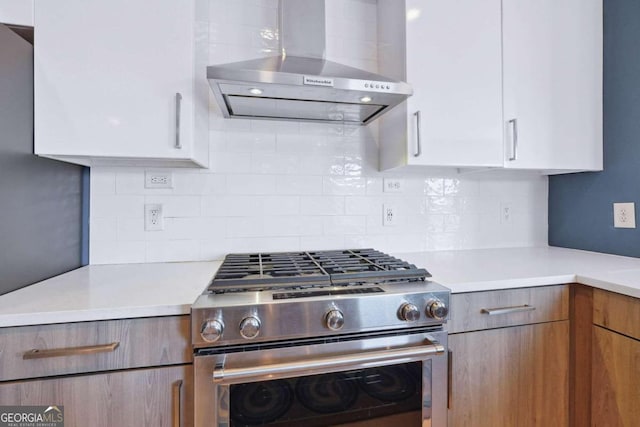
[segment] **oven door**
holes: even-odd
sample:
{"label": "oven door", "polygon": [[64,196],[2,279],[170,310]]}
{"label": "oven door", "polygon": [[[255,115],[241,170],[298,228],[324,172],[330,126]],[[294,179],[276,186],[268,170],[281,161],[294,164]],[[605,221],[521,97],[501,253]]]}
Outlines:
{"label": "oven door", "polygon": [[202,350],[195,356],[195,427],[241,427],[257,425],[290,426],[399,426],[445,427],[447,423],[447,333],[442,331],[404,331],[400,334],[375,335],[289,342],[285,345],[259,344],[221,350]]}

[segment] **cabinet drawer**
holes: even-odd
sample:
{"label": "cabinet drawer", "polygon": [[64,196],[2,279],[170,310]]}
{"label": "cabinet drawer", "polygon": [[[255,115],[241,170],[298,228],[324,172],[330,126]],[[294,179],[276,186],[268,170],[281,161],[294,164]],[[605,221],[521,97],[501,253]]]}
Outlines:
{"label": "cabinet drawer", "polygon": [[[192,382],[193,374],[192,364],[166,367],[149,369],[140,369],[94,374],[69,376],[36,380],[3,382],[0,386],[0,405],[18,405],[22,406],[41,405],[64,405],[64,427],[160,427],[193,426],[192,394],[193,386]],[[181,423],[176,419],[179,413],[181,417]],[[32,425],[18,423],[9,425]],[[34,425],[50,425],[46,423]]]}
{"label": "cabinet drawer", "polygon": [[593,300],[593,323],[631,337],[640,340],[640,299],[598,289],[594,289]]}
{"label": "cabinet drawer", "polygon": [[158,317],[32,326],[0,328],[0,381],[109,370],[190,363],[192,359],[189,330],[190,323],[189,316]]}
{"label": "cabinet drawer", "polygon": [[569,319],[569,285],[560,286],[553,286],[455,294],[451,295],[451,314],[448,327],[450,333],[454,333],[552,321]]}

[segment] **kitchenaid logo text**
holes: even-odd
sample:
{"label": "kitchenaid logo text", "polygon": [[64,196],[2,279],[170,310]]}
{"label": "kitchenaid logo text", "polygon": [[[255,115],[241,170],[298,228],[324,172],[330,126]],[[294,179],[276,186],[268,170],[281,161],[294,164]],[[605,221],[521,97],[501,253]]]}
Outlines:
{"label": "kitchenaid logo text", "polygon": [[64,427],[64,406],[0,406],[0,427]]}
{"label": "kitchenaid logo text", "polygon": [[333,87],[334,83],[333,79],[316,77],[303,76],[303,82],[305,85],[309,85],[324,86]]}

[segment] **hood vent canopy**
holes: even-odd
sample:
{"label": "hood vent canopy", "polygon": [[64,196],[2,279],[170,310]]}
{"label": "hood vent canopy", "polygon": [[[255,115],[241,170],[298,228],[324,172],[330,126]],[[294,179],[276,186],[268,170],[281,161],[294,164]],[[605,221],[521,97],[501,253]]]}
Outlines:
{"label": "hood vent canopy", "polygon": [[324,59],[325,47],[325,0],[280,0],[279,13],[280,42],[283,55],[207,67],[207,75],[212,91],[226,118],[241,118],[367,124],[407,98],[413,93],[409,84]]}

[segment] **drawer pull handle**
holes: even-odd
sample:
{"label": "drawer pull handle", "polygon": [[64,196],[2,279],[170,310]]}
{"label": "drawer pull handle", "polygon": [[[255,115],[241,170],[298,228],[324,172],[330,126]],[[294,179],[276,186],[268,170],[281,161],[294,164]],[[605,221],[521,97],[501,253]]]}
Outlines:
{"label": "drawer pull handle", "polygon": [[173,427],[181,427],[181,396],[182,384],[183,384],[182,380],[177,380],[172,386],[172,394],[173,416]]}
{"label": "drawer pull handle", "polygon": [[481,313],[490,315],[491,316],[496,315],[500,315],[514,313],[531,311],[535,310],[535,306],[525,305],[521,305],[523,306],[505,307],[498,308],[482,309]]}
{"label": "drawer pull handle", "polygon": [[75,347],[47,349],[31,349],[23,354],[23,359],[25,360],[57,357],[79,355],[87,355],[106,352],[112,352],[116,350],[121,343],[117,342],[99,345]]}

